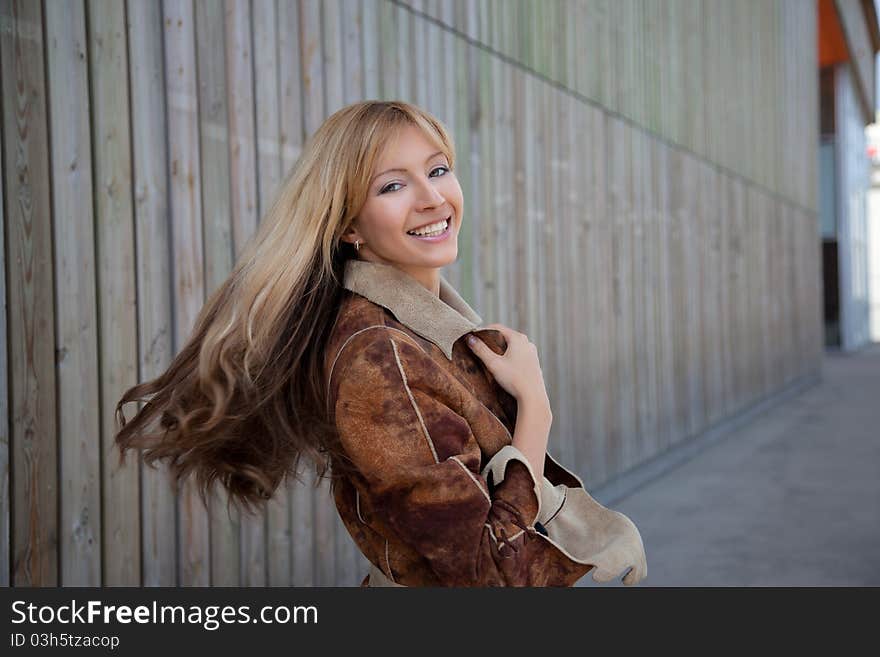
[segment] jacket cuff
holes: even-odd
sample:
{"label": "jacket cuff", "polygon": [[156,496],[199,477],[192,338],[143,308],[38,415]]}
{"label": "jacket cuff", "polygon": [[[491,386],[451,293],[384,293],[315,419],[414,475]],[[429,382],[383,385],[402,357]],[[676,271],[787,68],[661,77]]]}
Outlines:
{"label": "jacket cuff", "polygon": [[594,565],[598,569],[593,579],[598,582],[608,581],[628,567],[634,569],[624,584],[634,584],[647,576],[647,567],[643,542],[635,524],[624,514],[607,508],[592,498],[583,487],[554,486],[548,481],[542,489],[545,505],[558,505],[554,514],[546,507],[540,521],[547,532],[547,539],[569,558],[577,563]]}
{"label": "jacket cuff", "polygon": [[[488,483],[491,474],[492,487],[498,488],[506,478],[519,481],[520,477],[516,474],[510,475],[518,468],[524,469],[525,476],[521,477],[522,481],[527,483],[534,498],[531,504],[526,500],[520,505],[530,509],[529,513],[524,514],[523,518],[529,526],[534,526],[535,521],[540,517],[542,505],[541,485],[536,477],[528,460],[522,452],[510,443],[501,448],[486,464],[481,473]],[[510,473],[507,466],[517,461],[521,466],[514,465]]]}
{"label": "jacket cuff", "polygon": [[538,518],[538,522],[545,525],[555,517],[560,511],[565,503],[567,487],[562,484],[554,485],[545,477],[543,477],[541,488],[541,505]]}

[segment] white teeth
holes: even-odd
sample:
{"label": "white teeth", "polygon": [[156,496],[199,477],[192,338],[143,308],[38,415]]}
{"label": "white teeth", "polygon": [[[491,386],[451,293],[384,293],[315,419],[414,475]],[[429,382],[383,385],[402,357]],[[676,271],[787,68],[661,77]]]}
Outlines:
{"label": "white teeth", "polygon": [[448,225],[448,220],[443,220],[443,221],[427,226],[416,231],[408,231],[408,234],[422,236],[432,236],[439,235],[447,229]]}

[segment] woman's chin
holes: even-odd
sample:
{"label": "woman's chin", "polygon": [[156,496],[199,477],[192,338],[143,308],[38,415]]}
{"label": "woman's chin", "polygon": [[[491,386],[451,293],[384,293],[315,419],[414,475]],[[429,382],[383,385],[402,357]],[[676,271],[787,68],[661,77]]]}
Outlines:
{"label": "woman's chin", "polygon": [[435,252],[420,253],[420,266],[429,267],[442,267],[454,263],[458,258],[458,248],[457,241],[447,245],[442,248],[437,248]]}

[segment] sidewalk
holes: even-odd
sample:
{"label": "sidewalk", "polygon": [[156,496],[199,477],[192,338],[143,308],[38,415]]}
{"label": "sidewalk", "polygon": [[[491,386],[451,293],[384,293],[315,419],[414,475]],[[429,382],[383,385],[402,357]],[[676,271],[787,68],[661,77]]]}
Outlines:
{"label": "sidewalk", "polygon": [[[629,516],[640,529],[647,554],[648,575],[639,586],[880,586],[880,344],[853,354],[825,353],[822,382],[768,410],[671,471],[610,506]],[[596,586],[589,573],[577,586]]]}

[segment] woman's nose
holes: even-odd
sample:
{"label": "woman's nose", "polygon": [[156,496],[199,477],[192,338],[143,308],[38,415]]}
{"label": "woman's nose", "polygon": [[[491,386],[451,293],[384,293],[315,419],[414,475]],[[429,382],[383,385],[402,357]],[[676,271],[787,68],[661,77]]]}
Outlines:
{"label": "woman's nose", "polygon": [[430,179],[419,180],[419,192],[418,197],[420,202],[428,207],[442,204],[445,200],[444,197]]}

